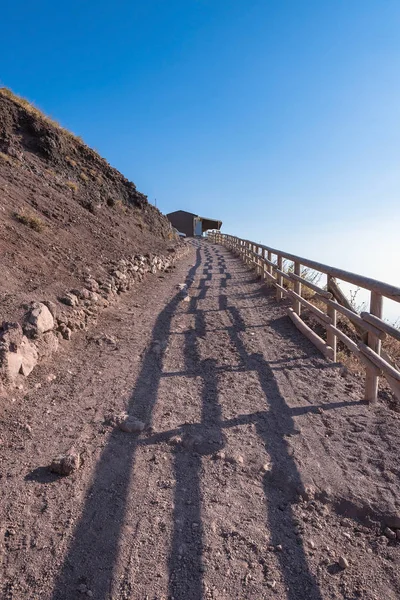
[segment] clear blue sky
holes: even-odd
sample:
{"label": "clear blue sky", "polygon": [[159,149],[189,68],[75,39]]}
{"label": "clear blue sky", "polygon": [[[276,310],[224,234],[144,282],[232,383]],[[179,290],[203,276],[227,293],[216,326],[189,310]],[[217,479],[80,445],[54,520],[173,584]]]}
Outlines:
{"label": "clear blue sky", "polygon": [[388,259],[371,240],[375,232],[385,251],[400,257],[398,230],[400,219],[400,0],[149,0],[135,1],[73,0],[66,4],[47,0],[8,2],[2,7],[1,82],[32,101],[83,138],[129,178],[165,212],[181,208],[223,220],[225,231],[394,282],[387,265]]}

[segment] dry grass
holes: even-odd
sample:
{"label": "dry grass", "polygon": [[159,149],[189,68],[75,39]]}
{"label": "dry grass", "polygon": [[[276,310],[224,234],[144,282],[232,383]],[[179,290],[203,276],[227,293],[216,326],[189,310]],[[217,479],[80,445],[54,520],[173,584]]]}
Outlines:
{"label": "dry grass", "polygon": [[13,215],[16,220],[21,223],[37,232],[41,232],[45,227],[45,223],[37,216],[32,213],[24,212],[18,213],[20,212],[15,212]]}
{"label": "dry grass", "polygon": [[125,205],[121,199],[116,199],[112,205],[116,209],[126,213],[127,209],[126,205]]}
{"label": "dry grass", "polygon": [[77,183],[72,181],[67,181],[66,183],[67,187],[68,187],[75,193],[77,192],[79,187]]}
{"label": "dry grass", "polygon": [[10,164],[14,163],[13,162],[10,156],[2,152],[0,152],[0,158],[4,161]]}
{"label": "dry grass", "polygon": [[390,357],[395,364],[400,368],[400,341],[392,337],[388,336],[382,343],[382,348]]}
{"label": "dry grass", "polygon": [[83,181],[87,182],[89,179],[89,178],[83,171],[80,173],[80,177]]}
{"label": "dry grass", "polygon": [[63,132],[63,133],[76,142],[86,147],[87,147],[82,138],[74,134],[60,125],[60,123],[44,114],[42,111],[31,102],[20,96],[14,93],[9,89],[5,87],[0,87],[0,95],[9,99],[23,108],[29,113],[33,115],[37,118],[49,124]]}
{"label": "dry grass", "polygon": [[69,163],[74,169],[77,165],[77,162],[68,156],[65,157],[67,163]]}

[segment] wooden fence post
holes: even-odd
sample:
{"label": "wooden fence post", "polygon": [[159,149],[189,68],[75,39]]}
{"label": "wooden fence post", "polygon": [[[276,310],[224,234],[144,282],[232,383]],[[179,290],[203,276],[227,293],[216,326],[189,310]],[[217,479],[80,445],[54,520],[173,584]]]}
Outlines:
{"label": "wooden fence post", "polygon": [[[300,316],[301,310],[301,305],[299,300],[293,299],[293,309],[296,314]],[[297,294],[301,296],[302,290],[302,285],[299,281],[295,281],[294,284],[294,290]],[[294,272],[299,278],[301,275],[301,267],[300,263],[296,262],[294,264]]]}
{"label": "wooden fence post", "polygon": [[[266,278],[266,274],[265,273],[267,265],[266,264],[263,259],[262,264],[262,281],[264,282]],[[262,249],[262,258],[265,259],[266,257],[266,250],[264,249]]]}
{"label": "wooden fence post", "polygon": [[[277,266],[279,270],[282,270],[283,266],[283,258],[281,255],[277,255]],[[277,288],[276,294],[276,298],[278,302],[283,299],[283,294],[279,288]],[[277,273],[276,277],[277,283],[278,285],[282,287],[283,280],[282,276]]]}
{"label": "wooden fence post", "polygon": [[[365,399],[370,403],[374,405],[377,401],[378,397],[378,388],[379,378],[373,370],[366,367]],[[378,317],[378,318],[382,318],[383,304],[383,299],[382,295],[374,291],[371,291],[370,309],[369,313]],[[370,332],[368,332],[368,345],[376,354],[380,355],[381,347],[381,341],[377,336]]]}
{"label": "wooden fence post", "polygon": [[[336,362],[337,358],[337,338],[335,334],[332,330],[328,329],[327,332],[327,343],[333,350],[333,361]],[[335,308],[328,304],[327,309],[327,314],[331,320],[331,325],[336,328],[337,326],[337,312]],[[332,285],[332,280],[335,281],[330,275],[327,275],[327,290],[329,290]]]}
{"label": "wooden fence post", "polygon": [[257,245],[256,249],[257,255],[257,274],[261,279],[262,277],[262,264],[260,256],[260,249]]}

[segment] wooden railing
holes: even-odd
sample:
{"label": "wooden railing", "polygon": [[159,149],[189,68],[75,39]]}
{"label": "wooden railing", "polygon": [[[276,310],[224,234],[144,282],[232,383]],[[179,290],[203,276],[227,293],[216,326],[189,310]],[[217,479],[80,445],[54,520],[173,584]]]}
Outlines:
{"label": "wooden railing", "polygon": [[[242,258],[245,263],[256,270],[257,274],[276,288],[276,298],[278,302],[288,296],[292,301],[292,306],[287,308],[288,315],[299,330],[328,358],[336,362],[337,344],[338,338],[364,364],[366,373],[365,398],[372,403],[377,402],[379,375],[384,375],[395,395],[400,401],[400,371],[387,354],[381,351],[381,343],[388,335],[400,341],[400,331],[382,320],[383,296],[400,303],[400,289],[395,286],[281,251],[261,244],[217,232],[209,235],[210,241],[225,246]],[[329,290],[335,285],[335,277],[371,292],[369,312],[359,314],[335,301],[334,296]],[[345,316],[353,323],[357,330],[365,333],[362,339],[356,342],[337,327],[337,312]],[[326,342],[301,319],[301,306],[306,307],[326,330]],[[302,277],[303,266],[328,276],[326,290]],[[315,298],[326,305],[326,313],[303,297],[302,292],[303,285],[309,288],[315,293]],[[285,261],[293,262],[293,270],[285,271],[283,267]],[[290,283],[290,288],[284,285],[284,280]]]}

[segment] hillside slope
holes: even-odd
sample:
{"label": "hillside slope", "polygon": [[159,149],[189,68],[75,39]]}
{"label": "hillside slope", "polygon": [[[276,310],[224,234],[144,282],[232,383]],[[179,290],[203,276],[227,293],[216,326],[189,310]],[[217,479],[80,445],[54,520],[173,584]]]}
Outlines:
{"label": "hillside slope", "polygon": [[20,318],[23,312],[22,304],[39,297],[57,297],[67,289],[76,286],[88,272],[94,277],[102,277],[110,264],[124,256],[140,253],[166,254],[176,243],[168,221],[126,178],[80,140],[40,113],[35,107],[3,88],[0,92],[0,247],[2,271],[0,282],[0,320],[14,320]]}
{"label": "hillside slope", "polygon": [[2,269],[0,281],[0,396],[5,393],[4,385],[24,386],[20,379],[29,376],[37,364],[54,353],[63,339],[70,340],[73,332],[85,329],[95,322],[100,310],[109,306],[118,295],[143,279],[147,273],[171,269],[175,260],[185,249],[173,231],[168,221],[133,184],[79,139],[43,115],[39,110],[6,89],[0,89],[0,258]]}

